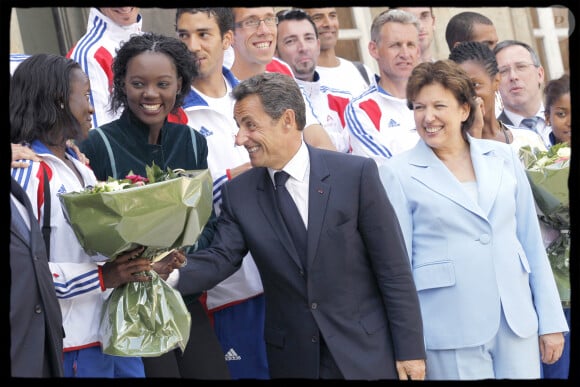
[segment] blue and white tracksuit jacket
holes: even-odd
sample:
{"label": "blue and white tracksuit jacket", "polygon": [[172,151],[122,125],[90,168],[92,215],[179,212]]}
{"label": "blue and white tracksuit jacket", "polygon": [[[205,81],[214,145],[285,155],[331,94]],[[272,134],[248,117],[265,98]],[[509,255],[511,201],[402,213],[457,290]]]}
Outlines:
{"label": "blue and white tracksuit jacket", "polygon": [[380,163],[396,154],[400,153],[413,147],[420,138],[416,130],[413,113],[407,106],[407,100],[394,97],[378,85],[380,80],[377,76],[376,83],[360,95],[352,99],[345,111],[346,128],[349,132],[351,144],[353,154],[370,157]]}
{"label": "blue and white tracksuit jacket", "polygon": [[345,123],[344,113],[347,105],[350,101],[352,97],[350,92],[322,85],[319,74],[315,70],[313,82],[304,81],[296,78],[296,81],[300,88],[304,97],[307,111],[311,109],[315,117],[326,131],[334,145],[339,152],[350,153],[350,138],[348,130],[344,129]]}
{"label": "blue and white tracksuit jacket", "polygon": [[108,259],[101,255],[90,256],[83,249],[78,241],[72,228],[65,217],[58,194],[82,190],[89,185],[94,185],[98,181],[91,169],[76,159],[75,153],[69,150],[67,154],[83,178],[84,187],[72,170],[61,160],[52,154],[42,143],[34,141],[31,148],[43,158],[42,162],[28,161],[30,167],[11,169],[11,174],[27,193],[37,218],[42,228],[44,216],[44,179],[43,171],[46,170],[49,178],[51,206],[50,219],[51,227],[49,264],[62,313],[65,335],[63,344],[64,352],[79,350],[100,345],[99,326],[104,303],[111,290],[102,291],[99,266]]}
{"label": "blue and white tracksuit jacket", "polygon": [[90,11],[88,19],[86,32],[70,50],[67,56],[79,63],[83,70],[89,78],[91,83],[90,101],[94,108],[93,121],[93,128],[101,126],[119,117],[121,112],[114,114],[109,111],[109,98],[111,91],[113,79],[112,63],[116,55],[116,51],[122,42],[128,41],[133,34],[142,34],[142,18],[140,14],[136,23],[128,26],[120,26],[100,12],[97,8],[93,7]]}

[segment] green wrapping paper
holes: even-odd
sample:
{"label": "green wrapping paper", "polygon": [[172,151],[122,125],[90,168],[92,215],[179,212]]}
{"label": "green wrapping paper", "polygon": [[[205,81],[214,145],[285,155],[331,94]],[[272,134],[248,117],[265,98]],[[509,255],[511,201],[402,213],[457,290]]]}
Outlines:
{"label": "green wrapping paper", "polygon": [[526,169],[526,173],[537,205],[541,212],[538,219],[548,226],[559,231],[558,237],[550,243],[546,250],[558,289],[561,301],[570,301],[570,278],[569,274],[570,240],[569,191],[568,187],[570,156],[569,147],[564,144],[554,145],[549,151],[532,150],[528,145],[520,148],[519,155]]}
{"label": "green wrapping paper", "polygon": [[180,293],[171,287],[159,277],[156,272],[151,271],[152,281],[143,283],[132,282],[113,290],[104,308],[100,329],[103,348],[103,352],[109,355],[151,357],[158,356],[178,347],[183,351],[189,339],[191,319]]}
{"label": "green wrapping paper", "polygon": [[[80,243],[89,255],[102,254],[113,260],[122,253],[140,246],[148,247],[142,255],[154,261],[170,250],[195,244],[212,212],[212,181],[209,170],[194,171],[186,171],[178,177],[141,186],[108,192],[74,192],[60,195],[63,210]],[[170,286],[153,271],[150,271],[151,282],[131,282],[112,290],[103,308],[100,331],[104,353],[112,355],[150,357],[162,355],[178,347],[184,349],[189,339],[191,319],[180,293]]]}
{"label": "green wrapping paper", "polygon": [[60,195],[63,210],[80,243],[88,254],[93,255],[100,253],[112,259],[124,252],[142,246],[167,249],[193,245],[199,236],[212,211],[212,180],[208,169],[200,171],[189,171],[193,177],[182,177],[118,191],[93,193],[69,193]]}

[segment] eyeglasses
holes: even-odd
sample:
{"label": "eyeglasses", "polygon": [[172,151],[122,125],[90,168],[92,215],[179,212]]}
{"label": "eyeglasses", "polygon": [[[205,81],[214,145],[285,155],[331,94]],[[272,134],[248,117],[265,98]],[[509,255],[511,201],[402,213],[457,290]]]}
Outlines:
{"label": "eyeglasses", "polygon": [[269,16],[261,19],[255,17],[251,17],[240,22],[234,23],[235,27],[239,28],[250,29],[257,29],[262,21],[266,26],[271,27],[278,25],[278,17],[274,16]]}
{"label": "eyeglasses", "polygon": [[505,78],[506,77],[510,75],[512,68],[516,73],[517,74],[521,74],[525,72],[532,66],[537,67],[532,63],[518,62],[514,64],[514,67],[510,66],[503,66],[499,68],[499,72],[500,76]]}

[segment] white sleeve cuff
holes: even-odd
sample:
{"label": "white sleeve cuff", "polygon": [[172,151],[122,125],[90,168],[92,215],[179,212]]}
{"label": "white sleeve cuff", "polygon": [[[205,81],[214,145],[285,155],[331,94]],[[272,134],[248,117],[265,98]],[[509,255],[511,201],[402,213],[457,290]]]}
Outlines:
{"label": "white sleeve cuff", "polygon": [[179,271],[180,270],[176,269],[172,271],[166,281],[167,284],[174,288],[176,287],[179,281]]}

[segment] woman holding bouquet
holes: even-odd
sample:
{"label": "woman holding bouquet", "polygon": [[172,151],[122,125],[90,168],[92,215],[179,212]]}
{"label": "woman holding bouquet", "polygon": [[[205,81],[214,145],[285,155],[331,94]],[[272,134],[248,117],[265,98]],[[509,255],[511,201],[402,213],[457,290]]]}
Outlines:
{"label": "woman holding bouquet", "polygon": [[[549,81],[544,88],[545,103],[544,101],[546,123],[551,126],[552,132],[548,135],[552,146],[563,143],[571,144],[571,110],[570,87],[570,78],[568,74],[564,74],[559,78]],[[565,379],[569,377],[571,333],[565,335],[565,342],[562,356],[555,364],[543,364],[543,378],[552,379]],[[557,262],[551,260],[555,277],[559,286],[559,291],[563,309],[569,326],[571,323],[570,284],[569,267],[568,263],[568,272],[557,268]],[[549,246],[556,241],[561,234],[559,228],[563,225],[550,224],[551,217],[540,216],[545,245]],[[564,249],[559,249],[557,256],[565,255]],[[563,226],[569,229],[569,224]]]}
{"label": "woman holding bouquet", "polygon": [[[41,159],[31,160],[22,169],[20,164],[11,169],[11,175],[25,189],[41,226],[45,226],[49,234],[45,236],[50,267],[63,318],[64,338],[64,377],[144,377],[143,366],[132,367],[124,363],[125,359],[107,355],[102,352],[99,331],[99,323],[104,303],[111,289],[129,282],[148,282],[150,277],[133,274],[152,270],[148,259],[138,258],[142,248],[124,253],[114,261],[105,263],[107,257],[98,255],[90,256],[82,248],[65,217],[58,197],[59,193],[78,191],[95,184],[97,180],[91,169],[78,160],[75,152],[67,146],[67,139],[81,140],[87,137],[91,124],[93,108],[89,101],[90,81],[77,62],[61,56],[46,54],[35,54],[23,61],[13,74],[10,90],[11,143],[27,143]],[[164,268],[170,269],[171,261]]]}
{"label": "woman holding bouquet", "polygon": [[[87,139],[78,145],[90,160],[91,167],[99,180],[105,180],[109,177],[124,178],[130,171],[141,176],[146,176],[146,167],[154,163],[163,170],[180,168],[187,170],[207,169],[207,143],[203,136],[188,126],[173,122],[183,113],[180,109],[189,92],[193,76],[197,75],[195,60],[185,44],[175,38],[153,33],[146,33],[132,38],[121,45],[113,64],[113,89],[111,106],[114,111],[123,110],[120,118],[91,131]],[[199,299],[200,293],[183,296],[192,320],[190,337],[184,351],[177,349],[157,357],[143,358],[146,377],[176,377],[202,379],[230,379],[223,352],[206,313]],[[197,243],[198,248],[207,244],[213,236],[213,229],[206,226]]]}
{"label": "woman holding bouquet", "polygon": [[561,357],[564,341],[563,334],[568,328],[559,300],[558,293],[542,241],[531,188],[521,163],[513,150],[498,141],[489,141],[475,138],[466,133],[473,121],[476,107],[473,80],[451,59],[418,65],[412,72],[407,87],[408,105],[414,112],[416,126],[421,139],[413,149],[392,158],[379,168],[384,186],[396,211],[407,246],[421,307],[427,353],[426,366],[426,380],[533,379],[540,378],[541,362],[551,364]]}
{"label": "woman holding bouquet", "polygon": [[544,91],[545,98],[544,107],[544,112],[547,125],[551,126],[552,131],[549,135],[550,143],[552,145],[565,142],[571,145],[571,110],[570,87],[570,76],[564,73],[560,78],[549,81],[546,85]]}

